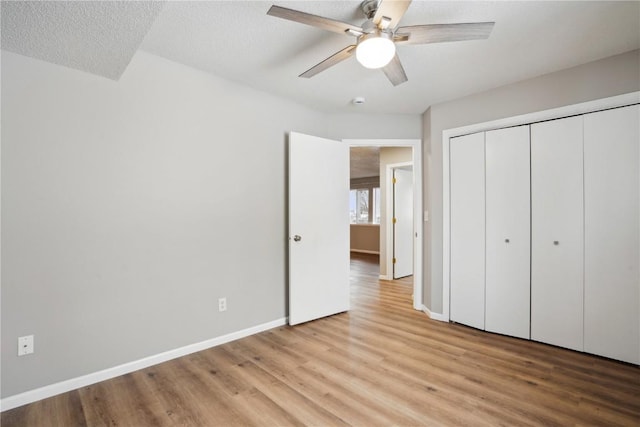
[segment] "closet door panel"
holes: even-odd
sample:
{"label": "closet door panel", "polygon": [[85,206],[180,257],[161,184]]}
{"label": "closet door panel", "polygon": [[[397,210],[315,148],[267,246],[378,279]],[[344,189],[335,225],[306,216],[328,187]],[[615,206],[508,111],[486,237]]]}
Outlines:
{"label": "closet door panel", "polygon": [[640,360],[640,274],[639,266],[640,254],[640,118],[640,106],[626,107],[584,115],[585,209],[585,351],[612,358],[638,364]]}
{"label": "closet door panel", "polygon": [[583,116],[578,116],[535,124],[531,124],[531,202],[532,206],[531,287],[531,339],[576,350],[583,351],[583,289],[584,285],[583,262],[583,208]]}
{"label": "closet door panel", "polygon": [[486,169],[486,273],[485,330],[528,339],[530,335],[530,161],[529,126],[520,126],[487,132],[485,137]]}
{"label": "closet door panel", "polygon": [[485,235],[484,151],[484,133],[480,133],[450,139],[450,222],[451,259],[450,286],[450,320],[484,330],[484,319]]}

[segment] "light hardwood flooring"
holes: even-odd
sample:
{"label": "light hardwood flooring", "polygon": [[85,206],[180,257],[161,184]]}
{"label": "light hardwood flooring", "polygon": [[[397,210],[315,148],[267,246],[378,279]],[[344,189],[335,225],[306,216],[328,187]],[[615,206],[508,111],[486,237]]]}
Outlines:
{"label": "light hardwood flooring", "polygon": [[330,426],[352,425],[357,426],[536,426],[547,425],[640,426],[640,367],[532,342],[486,333],[459,325],[432,321],[426,315],[411,308],[411,278],[395,281],[378,281],[377,256],[353,254],[352,259],[352,311],[294,327],[282,327],[2,413],[2,426],[227,426],[242,425],[275,426],[299,425]]}

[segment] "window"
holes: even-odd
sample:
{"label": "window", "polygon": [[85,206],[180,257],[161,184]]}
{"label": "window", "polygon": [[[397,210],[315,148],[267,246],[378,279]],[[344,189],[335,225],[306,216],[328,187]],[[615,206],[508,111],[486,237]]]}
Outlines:
{"label": "window", "polygon": [[369,223],[380,224],[380,187],[369,187],[367,188],[350,189],[350,222],[353,224],[364,224]]}
{"label": "window", "polygon": [[369,189],[355,189],[350,191],[350,217],[351,223],[369,223]]}
{"label": "window", "polygon": [[375,187],[374,189],[373,187],[373,223],[378,224],[380,224],[381,214],[380,215],[381,207],[380,189],[379,187]]}

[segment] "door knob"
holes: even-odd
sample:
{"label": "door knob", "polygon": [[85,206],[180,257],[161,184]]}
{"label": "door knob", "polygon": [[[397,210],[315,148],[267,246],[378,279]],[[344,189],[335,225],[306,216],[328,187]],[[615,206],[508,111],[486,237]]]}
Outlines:
{"label": "door knob", "polygon": [[294,235],[293,238],[294,241],[297,242],[301,241],[302,237],[299,235]]}

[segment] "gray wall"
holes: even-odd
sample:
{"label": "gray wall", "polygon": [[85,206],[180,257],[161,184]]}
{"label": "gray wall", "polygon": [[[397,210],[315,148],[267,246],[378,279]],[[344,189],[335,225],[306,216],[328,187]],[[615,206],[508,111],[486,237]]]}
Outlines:
{"label": "gray wall", "polygon": [[442,212],[442,134],[444,130],[588,101],[640,90],[640,56],[637,50],[579,66],[501,87],[485,92],[448,102],[431,106],[423,115],[423,160],[429,173],[425,175],[424,197],[426,207],[430,212],[430,222],[426,224],[425,236],[430,236],[430,247],[425,248],[425,255],[431,258],[424,263],[429,269],[425,273],[424,296],[425,304],[432,312],[442,313]]}
{"label": "gray wall", "polygon": [[[2,398],[286,317],[286,135],[289,130],[329,137],[372,138],[371,127],[381,118],[331,116],[140,51],[118,82],[2,51],[2,367]],[[383,116],[389,126],[386,137],[420,137],[421,115],[410,116]],[[17,358],[17,336],[35,334],[35,355]],[[217,312],[217,298],[228,297],[228,312]]]}
{"label": "gray wall", "polygon": [[[7,396],[274,320],[286,317],[285,133],[290,130],[326,135],[322,114],[148,54],[139,53],[118,82],[2,52],[2,396]],[[17,358],[17,336],[35,334],[35,355]],[[228,312],[217,312],[217,298],[228,297]]]}

